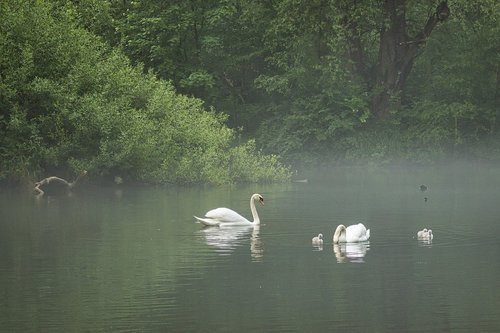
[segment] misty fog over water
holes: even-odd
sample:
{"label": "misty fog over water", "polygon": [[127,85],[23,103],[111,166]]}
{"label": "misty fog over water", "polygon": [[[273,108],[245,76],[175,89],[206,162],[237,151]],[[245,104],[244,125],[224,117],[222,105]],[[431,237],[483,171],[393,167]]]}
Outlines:
{"label": "misty fog over water", "polygon": [[[65,331],[228,332],[232,331],[303,332],[319,329],[346,330],[350,332],[391,332],[496,331],[500,325],[500,266],[497,256],[500,252],[498,237],[500,230],[500,167],[470,163],[423,167],[334,167],[318,172],[299,170],[297,183],[211,187],[83,187],[69,196],[46,196],[38,199],[21,191],[4,188],[0,189],[0,324],[8,332]],[[249,198],[252,193],[261,193],[266,205],[257,207],[261,220],[260,227],[230,228],[204,228],[192,218],[216,207],[229,207],[250,219]],[[370,241],[364,243],[333,245],[332,236],[337,225],[359,223],[371,229]],[[416,233],[424,227],[433,229],[433,241],[417,240]],[[310,239],[321,232],[324,236],[323,246],[313,246]]]}

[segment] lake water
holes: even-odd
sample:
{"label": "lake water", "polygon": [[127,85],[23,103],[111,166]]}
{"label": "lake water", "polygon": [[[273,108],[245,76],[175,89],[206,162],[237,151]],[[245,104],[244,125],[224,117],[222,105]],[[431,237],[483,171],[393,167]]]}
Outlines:
{"label": "lake water", "polygon": [[[310,175],[307,183],[218,187],[158,187],[82,188],[69,196],[36,198],[16,190],[0,189],[0,327],[2,332],[311,332],[315,330],[358,332],[498,332],[500,324],[500,168],[470,165],[420,169],[398,168],[334,168],[322,174]],[[256,191],[265,197],[265,206],[257,206],[263,224],[258,228],[203,228],[192,218],[216,207],[229,207],[250,218],[249,197]],[[337,224],[352,224],[362,222],[372,231],[369,243],[332,246],[332,236]],[[435,239],[429,244],[416,239],[416,232],[425,227],[433,229]],[[321,232],[326,236],[323,248],[312,247],[311,238]],[[419,184],[427,184],[428,190],[421,193]]]}

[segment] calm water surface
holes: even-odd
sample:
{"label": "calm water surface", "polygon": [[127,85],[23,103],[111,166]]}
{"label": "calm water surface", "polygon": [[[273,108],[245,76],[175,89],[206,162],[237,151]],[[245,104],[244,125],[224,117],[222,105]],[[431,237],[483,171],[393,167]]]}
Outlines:
{"label": "calm water surface", "polygon": [[[221,187],[83,188],[69,196],[35,198],[17,191],[0,189],[0,331],[11,332],[309,332],[315,330],[358,332],[495,332],[500,328],[500,195],[500,168],[470,165],[420,169],[391,168],[381,169],[333,169],[322,175],[310,175],[307,183]],[[249,196],[257,191],[265,197],[266,205],[258,207],[262,222],[259,228],[203,228],[192,218],[216,207],[227,206],[250,218]],[[332,246],[332,234],[338,224],[353,224],[361,221],[372,231],[369,243]],[[424,227],[432,228],[435,236],[432,243],[418,242],[414,234]],[[320,248],[311,246],[311,238],[320,232],[325,235],[325,244]],[[419,191],[420,184],[429,185],[426,192]]]}

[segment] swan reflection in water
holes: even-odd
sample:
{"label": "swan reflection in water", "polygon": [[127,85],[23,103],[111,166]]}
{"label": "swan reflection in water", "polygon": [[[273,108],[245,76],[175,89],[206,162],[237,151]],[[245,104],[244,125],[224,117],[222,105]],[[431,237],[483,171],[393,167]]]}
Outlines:
{"label": "swan reflection in water", "polygon": [[359,263],[364,263],[364,258],[367,252],[370,248],[370,242],[357,242],[355,243],[342,243],[333,245],[333,250],[336,257],[338,263],[344,263],[348,262]]}
{"label": "swan reflection in water", "polygon": [[215,248],[218,253],[222,255],[229,255],[237,248],[244,245],[249,238],[250,242],[250,251],[252,258],[258,260],[263,258],[264,251],[262,241],[260,237],[260,228],[259,224],[254,226],[236,226],[206,227],[200,230],[200,232],[204,237],[207,244]]}
{"label": "swan reflection in water", "polygon": [[312,244],[313,250],[314,251],[323,251],[323,243],[319,243],[321,244]]}
{"label": "swan reflection in water", "polygon": [[419,238],[418,241],[418,245],[422,247],[432,247],[432,242],[433,242],[432,238]]}

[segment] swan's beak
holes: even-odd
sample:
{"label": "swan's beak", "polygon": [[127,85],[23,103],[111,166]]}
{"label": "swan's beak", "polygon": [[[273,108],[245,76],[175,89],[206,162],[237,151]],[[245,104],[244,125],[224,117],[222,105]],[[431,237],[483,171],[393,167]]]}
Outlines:
{"label": "swan's beak", "polygon": [[264,205],[264,199],[263,198],[259,198],[259,202],[263,205]]}

